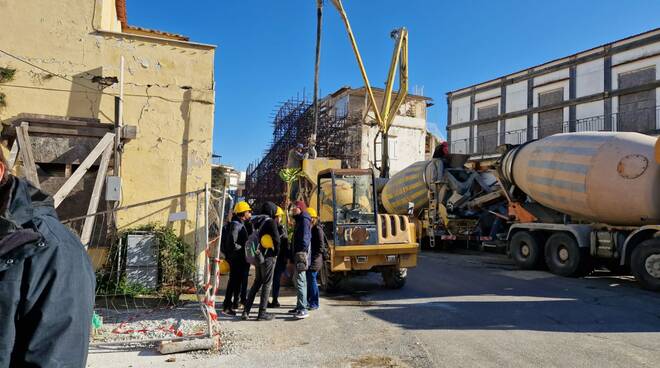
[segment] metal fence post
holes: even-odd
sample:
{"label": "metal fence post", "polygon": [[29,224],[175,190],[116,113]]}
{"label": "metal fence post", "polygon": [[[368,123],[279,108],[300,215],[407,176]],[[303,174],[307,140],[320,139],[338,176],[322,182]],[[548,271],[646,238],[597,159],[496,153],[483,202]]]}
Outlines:
{"label": "metal fence post", "polygon": [[210,285],[210,275],[209,254],[210,256],[209,247],[209,228],[208,224],[209,210],[209,190],[208,183],[205,183],[204,190],[204,230],[203,234],[204,248],[204,260],[205,258],[204,266],[205,284],[204,284],[206,308],[207,310],[206,316],[207,320],[208,332],[209,337],[213,337],[213,321],[212,314],[213,310],[209,310],[210,307],[214,309],[216,305],[209,306],[210,299],[209,291]]}
{"label": "metal fence post", "polygon": [[[222,195],[220,208],[219,213],[217,217],[218,225],[218,237],[217,244],[213,257],[214,255],[213,263],[214,267],[213,272],[213,281],[211,297],[211,301],[213,306],[215,307],[215,303],[217,292],[219,288],[220,278],[220,244],[222,237],[223,228],[224,220],[224,211],[226,200],[227,191],[227,187],[223,185]],[[212,338],[212,331],[210,336]]]}

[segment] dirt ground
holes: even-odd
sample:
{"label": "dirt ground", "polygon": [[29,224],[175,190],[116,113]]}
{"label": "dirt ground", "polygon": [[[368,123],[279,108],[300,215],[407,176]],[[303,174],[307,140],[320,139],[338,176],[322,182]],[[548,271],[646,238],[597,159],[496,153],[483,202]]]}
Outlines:
{"label": "dirt ground", "polygon": [[354,368],[377,367],[509,367],[513,366],[654,367],[660,358],[660,294],[641,290],[632,278],[600,274],[580,279],[558,277],[543,271],[518,271],[507,258],[499,255],[430,252],[420,255],[420,266],[410,271],[407,285],[401,290],[385,290],[378,275],[356,278],[344,284],[343,293],[322,296],[321,307],[304,320],[295,320],[286,312],[296,304],[292,290],[287,289],[280,308],[273,310],[277,319],[267,322],[221,317],[223,347],[219,353],[200,352],[162,356],[150,348],[135,346],[116,348],[96,347],[90,351],[89,367],[341,367]]}

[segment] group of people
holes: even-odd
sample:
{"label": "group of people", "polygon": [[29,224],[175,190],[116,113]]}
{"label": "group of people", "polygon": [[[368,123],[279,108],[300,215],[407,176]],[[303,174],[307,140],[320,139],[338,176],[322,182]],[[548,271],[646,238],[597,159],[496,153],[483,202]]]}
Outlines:
{"label": "group of people", "polygon": [[[228,316],[238,316],[237,311],[242,304],[241,320],[248,320],[257,294],[261,292],[257,320],[264,321],[272,320],[274,316],[267,312],[267,308],[279,308],[280,280],[291,263],[294,270],[292,279],[297,293],[296,307],[288,312],[298,319],[303,319],[309,317],[309,310],[319,309],[319,299],[318,274],[327,256],[327,243],[315,209],[307,207],[303,201],[297,201],[290,211],[290,215],[293,220],[293,237],[289,239],[285,222],[285,210],[270,202],[263,203],[260,214],[253,216],[253,210],[247,202],[238,202],[234,208],[232,218],[224,227],[220,244],[221,250],[230,266],[229,279],[221,313]],[[250,266],[248,260],[252,260],[255,267],[255,279],[249,290],[247,289]],[[251,247],[257,248],[253,257]],[[272,301],[268,301],[272,291]]]}

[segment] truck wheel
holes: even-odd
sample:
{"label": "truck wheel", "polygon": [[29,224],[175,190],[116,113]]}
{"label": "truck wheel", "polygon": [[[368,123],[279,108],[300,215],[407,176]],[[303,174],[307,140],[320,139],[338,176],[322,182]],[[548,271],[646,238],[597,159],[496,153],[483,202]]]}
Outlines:
{"label": "truck wheel", "polygon": [[660,291],[660,239],[650,239],[639,244],[633,251],[631,259],[631,267],[632,273],[644,289],[655,291]]}
{"label": "truck wheel", "polygon": [[527,231],[521,231],[514,234],[509,243],[511,256],[518,267],[522,269],[529,270],[538,268],[543,258],[542,255],[542,247],[538,237]]}
{"label": "truck wheel", "polygon": [[324,262],[323,266],[320,271],[321,290],[327,293],[333,293],[339,290],[339,284],[341,280],[342,276],[340,273],[334,273],[330,271],[330,266],[328,262]]}
{"label": "truck wheel", "polygon": [[382,276],[386,287],[392,289],[398,289],[402,288],[405,284],[407,276],[407,268],[392,268],[382,272]]}
{"label": "truck wheel", "polygon": [[545,247],[545,260],[548,267],[552,273],[562,276],[579,276],[584,272],[586,263],[588,256],[586,248],[584,251],[580,249],[577,242],[574,237],[566,233],[556,233],[547,240]]}

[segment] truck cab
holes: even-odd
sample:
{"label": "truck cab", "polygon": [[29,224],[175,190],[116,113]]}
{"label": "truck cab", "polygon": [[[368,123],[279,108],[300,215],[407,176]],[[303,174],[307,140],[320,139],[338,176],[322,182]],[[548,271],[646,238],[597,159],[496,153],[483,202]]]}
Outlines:
{"label": "truck cab", "polygon": [[328,241],[330,257],[321,271],[321,283],[327,291],[337,287],[339,281],[353,273],[370,272],[380,272],[387,287],[400,288],[404,286],[407,275],[407,269],[416,266],[419,246],[416,240],[415,226],[406,216],[383,214],[378,214],[378,202],[373,169],[328,169],[319,172],[317,179],[317,211]]}

